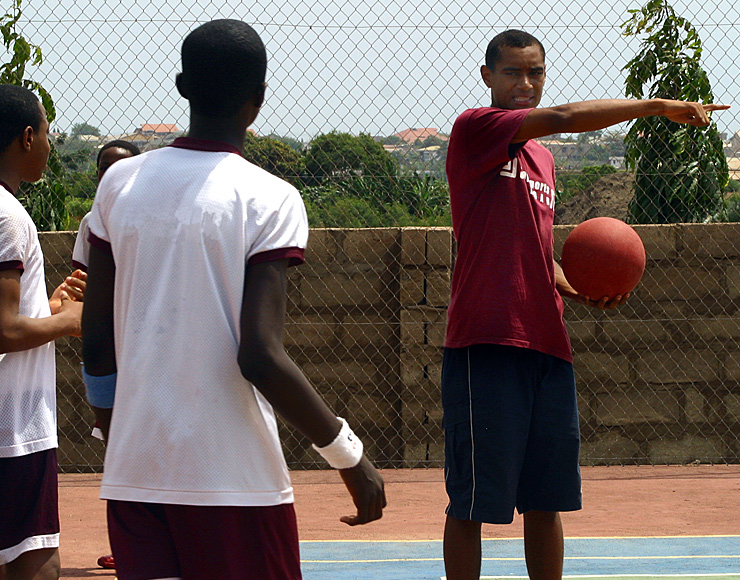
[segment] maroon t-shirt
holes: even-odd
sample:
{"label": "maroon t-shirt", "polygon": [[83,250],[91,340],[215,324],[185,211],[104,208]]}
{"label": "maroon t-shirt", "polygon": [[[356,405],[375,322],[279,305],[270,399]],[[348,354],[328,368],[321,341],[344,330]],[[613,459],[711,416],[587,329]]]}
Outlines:
{"label": "maroon t-shirt", "polygon": [[447,166],[454,234],[459,248],[453,276],[445,347],[458,348],[478,344],[498,344],[529,348],[572,362],[571,347],[562,317],[563,301],[555,286],[552,231],[555,200],[555,177],[553,156],[545,148],[533,141],[511,145],[511,141],[530,110],[506,110],[487,107],[467,110],[458,117],[453,127],[448,147]]}

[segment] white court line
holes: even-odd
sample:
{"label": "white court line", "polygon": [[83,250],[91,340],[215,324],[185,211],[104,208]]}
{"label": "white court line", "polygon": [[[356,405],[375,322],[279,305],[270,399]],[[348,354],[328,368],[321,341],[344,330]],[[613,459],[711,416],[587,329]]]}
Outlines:
{"label": "white court line", "polygon": [[[566,556],[563,560],[669,560],[692,559],[740,559],[740,555],[674,555],[672,556]],[[301,560],[301,563],[324,564],[350,564],[406,562],[436,562],[443,561],[443,557],[430,557],[426,558],[390,558],[368,559],[321,559]],[[483,557],[481,561],[492,562],[525,562],[525,557]],[[665,577],[679,577],[683,575],[669,574]],[[616,576],[640,576],[632,574],[613,575]],[[572,578],[591,577],[587,576],[577,575]],[[696,574],[687,574],[684,576],[699,576]],[[705,574],[710,577],[716,574]],[[517,578],[515,575],[507,578]],[[731,575],[740,575],[736,573]]]}

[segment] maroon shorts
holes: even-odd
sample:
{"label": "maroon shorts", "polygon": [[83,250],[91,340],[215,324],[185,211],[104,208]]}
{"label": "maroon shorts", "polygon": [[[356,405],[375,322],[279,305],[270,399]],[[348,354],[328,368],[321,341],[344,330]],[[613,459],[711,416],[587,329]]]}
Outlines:
{"label": "maroon shorts", "polygon": [[56,448],[16,457],[0,458],[0,565],[16,559],[23,552],[34,549],[57,547],[59,530],[57,468]]}
{"label": "maroon shorts", "polygon": [[186,580],[301,580],[299,547],[296,519],[293,504],[260,507],[194,506],[144,503],[108,500],[108,530],[118,578],[122,580],[147,580],[163,578],[182,578]]}

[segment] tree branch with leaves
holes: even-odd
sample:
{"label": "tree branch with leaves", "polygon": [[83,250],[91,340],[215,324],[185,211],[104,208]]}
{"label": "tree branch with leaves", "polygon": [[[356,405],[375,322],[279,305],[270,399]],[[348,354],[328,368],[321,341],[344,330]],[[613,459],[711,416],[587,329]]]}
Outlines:
{"label": "tree branch with leaves", "polygon": [[[704,221],[717,212],[723,205],[722,193],[730,179],[721,138],[715,122],[704,128],[674,123],[663,117],[653,116],[635,120],[625,139],[627,167],[635,171],[634,196],[630,204],[631,220],[637,223],[668,223]],[[702,45],[699,35],[692,24],[677,14],[667,0],[651,0],[640,9],[629,10],[630,17],[622,26],[624,36],[643,36],[638,54],[623,69],[628,72],[624,92],[628,98],[662,98],[708,104],[714,99],[709,79],[701,65]]]}

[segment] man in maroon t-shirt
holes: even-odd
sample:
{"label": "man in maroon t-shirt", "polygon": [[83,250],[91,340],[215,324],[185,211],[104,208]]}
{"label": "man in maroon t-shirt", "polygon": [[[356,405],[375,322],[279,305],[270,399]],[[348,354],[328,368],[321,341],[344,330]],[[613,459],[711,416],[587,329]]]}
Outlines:
{"label": "man in maroon t-shirt", "polygon": [[511,523],[515,507],[524,517],[525,555],[530,578],[551,580],[562,576],[563,536],[559,512],[580,509],[579,432],[571,349],[563,318],[563,296],[603,309],[620,306],[629,296],[582,297],[569,285],[553,256],[552,230],[555,201],[555,174],[552,154],[531,139],[553,134],[593,131],[644,116],[661,115],[673,121],[698,126],[709,125],[708,112],[729,107],[664,100],[597,100],[538,109],[546,76],[544,48],[538,40],[525,32],[508,30],[490,41],[480,75],[491,92],[492,106],[467,110],[456,119],[449,143],[447,166],[453,225],[459,249],[453,276],[442,377],[446,455],[446,484],[449,500],[444,539],[445,566],[448,580],[479,579],[481,558],[480,523]]}

